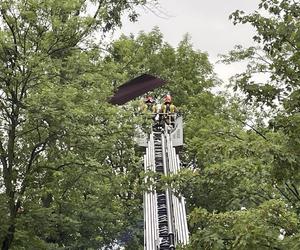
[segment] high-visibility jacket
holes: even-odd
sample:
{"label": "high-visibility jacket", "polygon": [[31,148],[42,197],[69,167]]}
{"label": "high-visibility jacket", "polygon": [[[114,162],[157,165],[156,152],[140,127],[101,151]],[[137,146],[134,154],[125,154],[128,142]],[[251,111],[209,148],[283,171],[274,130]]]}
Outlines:
{"label": "high-visibility jacket", "polygon": [[156,113],[157,112],[157,108],[155,104],[151,105],[148,106],[148,105],[144,103],[142,106],[142,109],[141,107],[142,112],[147,113],[145,112],[149,112]]}
{"label": "high-visibility jacket", "polygon": [[171,104],[163,104],[161,107],[161,113],[172,113],[176,112],[176,108],[175,105]]}

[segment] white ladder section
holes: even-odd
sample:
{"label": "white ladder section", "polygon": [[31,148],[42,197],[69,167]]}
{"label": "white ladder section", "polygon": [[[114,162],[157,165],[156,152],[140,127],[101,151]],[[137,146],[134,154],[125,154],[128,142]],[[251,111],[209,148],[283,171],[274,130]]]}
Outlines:
{"label": "white ladder section", "polygon": [[[189,237],[186,214],[185,199],[181,195],[175,196],[170,188],[166,190],[155,190],[151,184],[148,192],[144,192],[144,250],[166,250],[168,249],[175,250],[177,244],[187,245],[189,241]],[[152,171],[162,175],[176,174],[181,169],[179,157],[172,143],[172,136],[166,131],[158,130],[150,134],[144,157],[144,168],[145,172]],[[149,177],[145,179],[146,183],[153,183],[154,180]]]}

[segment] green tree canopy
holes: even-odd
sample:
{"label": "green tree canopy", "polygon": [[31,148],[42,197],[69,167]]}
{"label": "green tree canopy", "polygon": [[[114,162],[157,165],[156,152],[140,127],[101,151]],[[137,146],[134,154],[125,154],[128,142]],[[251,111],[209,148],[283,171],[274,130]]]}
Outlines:
{"label": "green tree canopy", "polygon": [[249,61],[246,71],[233,77],[232,82],[241,95],[238,100],[226,98],[211,110],[195,105],[192,119],[187,121],[187,143],[194,173],[183,177],[188,178],[186,182],[179,181],[179,185],[189,199],[190,219],[192,238],[189,249],[202,248],[213,249],[299,249],[299,166],[300,161],[299,142],[299,108],[297,96],[299,89],[299,2],[286,0],[262,0],[255,12],[247,15],[242,11],[236,11],[231,16],[234,24],[249,23],[257,30],[253,40],[257,42],[258,47],[243,48],[239,46],[222,59],[226,63]]}
{"label": "green tree canopy", "polygon": [[1,213],[0,242],[2,249],[57,249],[61,248],[78,249],[96,249],[113,244],[127,227],[134,211],[141,208],[134,201],[126,202],[137,195],[135,189],[124,169],[138,178],[137,159],[134,154],[132,141],[133,127],[132,115],[108,104],[107,100],[113,88],[112,82],[113,76],[103,71],[100,44],[96,41],[121,24],[121,15],[126,12],[133,21],[137,16],[135,6],[147,4],[147,1],[83,1],[79,0],[61,1],[42,1],[38,0],[22,1],[13,1],[1,1],[0,34],[0,152],[1,168],[0,189]]}
{"label": "green tree canopy", "polygon": [[[178,45],[176,49],[169,44],[163,41],[163,36],[158,28],[154,28],[151,32],[147,33],[142,32],[136,37],[128,37],[124,35],[114,42],[109,49],[110,54],[106,59],[107,63],[113,67],[117,66],[116,70],[117,76],[121,76],[127,78],[133,77],[145,72],[159,76],[167,81],[167,83],[164,88],[157,90],[154,94],[157,98],[161,98],[165,94],[170,92],[174,98],[174,103],[179,106],[184,107],[188,104],[187,100],[194,95],[208,89],[216,84],[213,68],[208,59],[208,55],[200,51],[194,49],[190,41],[189,35],[185,35],[183,39]],[[186,108],[184,111],[188,111]]]}

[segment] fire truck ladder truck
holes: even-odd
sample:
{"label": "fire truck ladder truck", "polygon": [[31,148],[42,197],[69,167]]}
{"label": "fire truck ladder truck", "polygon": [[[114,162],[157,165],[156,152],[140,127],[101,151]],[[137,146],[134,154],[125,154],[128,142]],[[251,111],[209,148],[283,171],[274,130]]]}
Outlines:
{"label": "fire truck ladder truck", "polygon": [[[184,245],[188,243],[189,239],[186,215],[185,200],[181,195],[175,195],[170,188],[163,190],[156,190],[151,184],[148,191],[144,193],[144,250],[166,250],[168,249],[175,250],[176,245],[180,244]],[[177,173],[180,169],[181,166],[178,154],[176,152],[176,148],[182,146],[183,142],[182,121],[182,117],[178,117],[175,122],[175,127],[169,130],[167,125],[165,129],[156,129],[152,131],[148,139],[144,138],[139,140],[138,145],[146,147],[146,152],[144,156],[144,168],[145,172],[151,171],[163,175],[168,175]],[[144,181],[153,183],[153,179],[149,177]]]}

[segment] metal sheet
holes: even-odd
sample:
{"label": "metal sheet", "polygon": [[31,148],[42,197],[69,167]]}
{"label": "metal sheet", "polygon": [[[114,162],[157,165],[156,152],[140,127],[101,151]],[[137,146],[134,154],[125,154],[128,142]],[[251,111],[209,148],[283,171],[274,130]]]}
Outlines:
{"label": "metal sheet", "polygon": [[142,74],[142,75],[135,78],[127,82],[120,86],[114,95],[110,100],[110,104],[111,103],[115,105],[121,105],[131,100],[148,92],[165,84],[166,83],[164,80],[152,75],[146,74]]}

